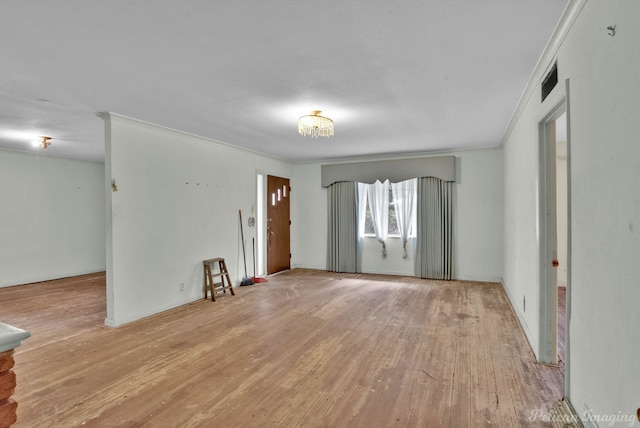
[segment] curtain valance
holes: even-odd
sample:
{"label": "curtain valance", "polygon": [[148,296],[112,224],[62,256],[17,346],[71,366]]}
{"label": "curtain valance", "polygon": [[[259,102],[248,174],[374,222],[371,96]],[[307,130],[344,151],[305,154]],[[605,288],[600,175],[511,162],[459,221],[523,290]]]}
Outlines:
{"label": "curtain valance", "polygon": [[427,177],[435,177],[448,182],[455,182],[455,156],[440,156],[436,157],[427,157],[393,160],[321,165],[322,187],[329,187],[332,183],[344,181],[351,182],[373,183],[377,180],[383,182],[388,179],[392,184],[414,178]]}

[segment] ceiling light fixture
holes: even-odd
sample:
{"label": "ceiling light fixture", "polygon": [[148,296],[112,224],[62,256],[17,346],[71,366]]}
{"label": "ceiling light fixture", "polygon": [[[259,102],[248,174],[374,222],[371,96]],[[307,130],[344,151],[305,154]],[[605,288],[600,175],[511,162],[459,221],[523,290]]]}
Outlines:
{"label": "ceiling light fixture", "polygon": [[333,120],[320,115],[321,111],[314,111],[309,115],[301,116],[299,119],[298,128],[299,134],[303,136],[310,136],[313,138],[317,138],[320,136],[325,137],[334,136],[334,125]]}

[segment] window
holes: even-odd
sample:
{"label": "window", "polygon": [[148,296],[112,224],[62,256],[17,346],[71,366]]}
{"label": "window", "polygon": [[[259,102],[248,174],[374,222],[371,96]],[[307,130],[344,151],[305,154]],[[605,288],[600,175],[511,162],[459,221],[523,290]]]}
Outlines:
{"label": "window", "polygon": [[[388,205],[389,203],[387,223],[388,221],[388,235],[398,235],[398,228],[395,210],[395,206],[393,202],[393,197],[391,188],[389,188]],[[369,199],[367,196],[367,204],[365,222],[365,234],[375,234]]]}
{"label": "window", "polygon": [[[395,202],[393,196],[392,187],[389,188],[388,203],[388,236],[400,236],[395,206]],[[369,199],[367,196],[365,219],[365,224],[364,231],[365,235],[373,235],[375,234],[372,216],[370,206]],[[416,216],[414,211],[409,236],[411,237],[415,237],[417,228],[416,223]]]}

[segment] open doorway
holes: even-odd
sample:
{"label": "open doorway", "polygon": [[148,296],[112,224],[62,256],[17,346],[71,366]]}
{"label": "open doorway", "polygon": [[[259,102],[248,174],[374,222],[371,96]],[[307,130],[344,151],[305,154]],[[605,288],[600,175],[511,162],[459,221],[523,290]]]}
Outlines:
{"label": "open doorway", "polygon": [[568,216],[567,212],[568,200],[567,188],[568,176],[567,160],[566,111],[555,122],[555,156],[556,220],[556,263],[552,268],[556,270],[556,283],[558,295],[557,303],[557,363],[562,364],[566,361],[566,298],[568,255]]}
{"label": "open doorway", "polygon": [[540,153],[539,192],[540,307],[540,347],[538,355],[541,363],[565,365],[565,391],[567,387],[567,375],[570,310],[570,250],[571,246],[570,221],[570,134],[568,100],[568,80],[564,92],[558,94],[554,102],[549,102],[550,107],[539,124]]}

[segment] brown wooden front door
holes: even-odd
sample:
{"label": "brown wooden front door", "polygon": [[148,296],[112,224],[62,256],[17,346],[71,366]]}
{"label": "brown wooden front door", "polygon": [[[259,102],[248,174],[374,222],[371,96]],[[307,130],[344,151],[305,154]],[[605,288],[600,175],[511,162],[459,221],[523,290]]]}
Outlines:
{"label": "brown wooden front door", "polygon": [[267,176],[267,225],[266,229],[267,235],[267,273],[272,274],[283,270],[290,269],[290,194],[289,179],[272,176]]}

